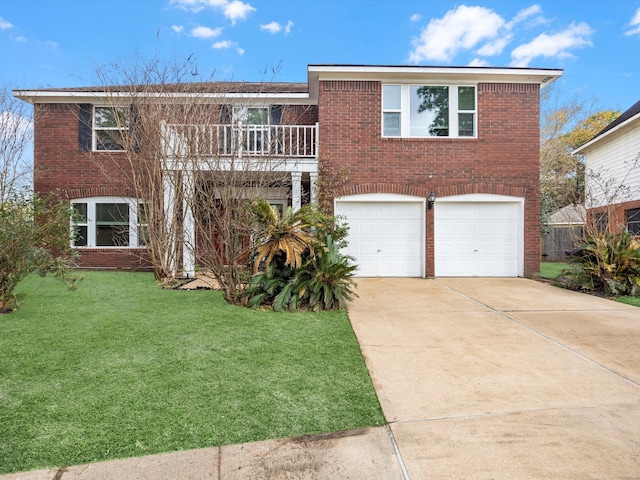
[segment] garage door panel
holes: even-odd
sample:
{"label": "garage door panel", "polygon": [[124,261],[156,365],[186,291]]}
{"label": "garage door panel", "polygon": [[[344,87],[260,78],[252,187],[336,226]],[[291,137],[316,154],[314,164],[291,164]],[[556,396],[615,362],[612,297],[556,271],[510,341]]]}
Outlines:
{"label": "garage door panel", "polygon": [[435,276],[517,276],[521,236],[518,231],[521,227],[520,216],[520,202],[450,202],[442,201],[435,204],[434,212],[434,234]]}
{"label": "garage door panel", "polygon": [[337,201],[336,206],[336,215],[344,216],[349,226],[348,245],[344,252],[354,257],[358,266],[356,274],[360,276],[422,276],[424,247],[424,204],[420,202],[359,202]]}

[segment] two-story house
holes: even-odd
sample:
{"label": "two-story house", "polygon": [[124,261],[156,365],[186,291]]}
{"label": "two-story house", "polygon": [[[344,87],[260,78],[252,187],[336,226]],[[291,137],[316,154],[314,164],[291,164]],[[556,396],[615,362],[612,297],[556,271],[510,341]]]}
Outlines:
{"label": "two-story house", "polygon": [[640,100],[578,149],[572,153],[584,156],[586,175],[587,203],[588,213],[595,225],[604,230],[615,231],[625,227],[633,235],[640,235]]}
{"label": "two-story house", "polygon": [[[346,252],[356,258],[359,276],[534,276],[539,270],[540,246],[539,223],[539,122],[540,88],[560,77],[563,71],[551,69],[347,65],[309,65],[307,83],[214,83],[201,85],[199,101],[208,102],[215,111],[216,124],[186,125],[162,119],[169,140],[166,150],[177,159],[186,147],[204,161],[214,155],[227,160],[215,164],[219,174],[241,158],[253,160],[244,163],[249,170],[261,168],[260,158],[278,159],[273,170],[280,173],[263,193],[272,204],[298,208],[305,202],[315,202],[319,174],[342,171],[342,181],[334,185],[334,213],[346,219],[350,227]],[[113,107],[114,91],[101,88],[19,90],[14,95],[35,105],[34,185],[38,193],[61,189],[80,213],[73,242],[81,254],[81,266],[99,268],[140,268],[144,216],[123,172],[122,148],[112,131],[130,126],[114,120],[127,109],[127,88],[117,91],[120,107]],[[184,210],[181,224],[184,249],[182,261],[185,273],[192,274],[198,258],[192,211]],[[204,147],[194,147],[193,138],[216,138]],[[165,183],[167,200],[175,196],[174,184]],[[181,163],[176,160],[167,175],[181,170]],[[182,98],[179,86],[172,95],[172,101]]]}

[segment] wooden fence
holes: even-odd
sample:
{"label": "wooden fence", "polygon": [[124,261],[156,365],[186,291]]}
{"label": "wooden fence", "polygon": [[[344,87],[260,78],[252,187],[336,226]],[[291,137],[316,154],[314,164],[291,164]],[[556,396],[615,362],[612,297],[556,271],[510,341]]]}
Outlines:
{"label": "wooden fence", "polygon": [[580,226],[565,226],[563,227],[557,226],[552,228],[550,233],[542,237],[542,261],[554,261],[561,262],[567,260],[566,251],[575,247],[575,241],[584,234],[584,227]]}

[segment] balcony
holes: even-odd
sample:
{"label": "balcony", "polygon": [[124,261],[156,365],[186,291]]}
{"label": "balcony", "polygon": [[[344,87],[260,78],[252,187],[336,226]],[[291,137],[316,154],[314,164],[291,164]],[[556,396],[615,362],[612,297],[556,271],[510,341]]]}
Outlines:
{"label": "balcony", "polygon": [[232,158],[253,157],[260,158],[269,157],[280,159],[317,159],[318,153],[318,124],[312,125],[260,125],[244,124],[240,122],[236,124],[195,125],[189,124],[163,124],[163,134],[168,156],[175,158],[207,159],[228,157]]}

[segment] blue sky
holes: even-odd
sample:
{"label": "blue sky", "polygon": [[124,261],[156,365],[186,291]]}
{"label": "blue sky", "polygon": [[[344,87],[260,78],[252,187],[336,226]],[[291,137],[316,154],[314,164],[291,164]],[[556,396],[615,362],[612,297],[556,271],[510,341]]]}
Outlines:
{"label": "blue sky", "polygon": [[201,74],[220,80],[263,81],[306,81],[307,64],[455,65],[514,66],[565,69],[558,86],[562,95],[596,103],[598,109],[626,110],[640,98],[640,0],[451,1],[427,0],[0,0],[0,81],[14,88],[72,87],[98,84],[95,71],[113,62],[128,63],[136,55],[168,59],[195,56]]}

